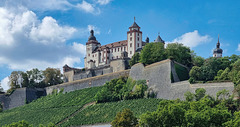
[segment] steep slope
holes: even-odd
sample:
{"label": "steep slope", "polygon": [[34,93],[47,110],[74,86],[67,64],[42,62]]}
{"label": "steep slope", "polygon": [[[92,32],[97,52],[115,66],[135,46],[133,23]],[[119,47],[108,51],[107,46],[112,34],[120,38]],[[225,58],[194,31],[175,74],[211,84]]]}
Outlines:
{"label": "steep slope", "polygon": [[40,124],[47,124],[51,122],[55,124],[74,113],[76,110],[80,109],[86,104],[94,101],[94,97],[97,92],[102,87],[91,87],[93,88],[88,88],[71,92],[69,93],[45,96],[29,104],[20,107],[5,111],[1,113],[0,114],[0,126],[14,122],[20,121],[21,120],[25,120],[34,125],[34,126],[38,126]]}

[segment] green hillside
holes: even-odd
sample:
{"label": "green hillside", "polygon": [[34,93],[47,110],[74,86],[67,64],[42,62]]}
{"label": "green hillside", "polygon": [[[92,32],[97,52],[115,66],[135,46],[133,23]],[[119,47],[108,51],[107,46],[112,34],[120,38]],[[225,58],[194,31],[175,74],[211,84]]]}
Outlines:
{"label": "green hillside", "polygon": [[64,94],[51,95],[43,97],[29,104],[9,110],[0,113],[0,126],[14,122],[19,122],[17,121],[23,120],[27,121],[35,126],[39,125],[40,124],[47,124],[51,122],[55,124],[73,113],[77,110],[82,108],[83,105],[94,101],[94,97],[97,92],[102,87],[93,87],[91,88],[90,88],[79,90]]}
{"label": "green hillside", "polygon": [[123,101],[106,103],[102,103],[90,106],[85,109],[81,112],[78,113],[78,114],[62,124],[61,126],[73,126],[89,124],[101,123],[105,123],[110,122],[113,120],[117,113],[118,112],[122,111],[125,108],[127,108],[134,112],[134,116],[135,115],[138,117],[142,114],[148,111],[151,112],[156,110],[161,99],[157,99],[151,98],[153,99],[145,99],[127,100]]}
{"label": "green hillside", "polygon": [[81,125],[85,124],[102,123],[111,122],[115,116],[117,112],[121,111],[122,109],[127,108],[131,109],[135,113],[136,117],[145,112],[149,111],[153,111],[157,109],[157,106],[161,99],[144,99],[121,101],[117,102],[103,103],[97,104],[84,108],[83,107],[84,105],[89,103],[94,102],[94,97],[96,94],[102,87],[91,87],[93,88],[88,88],[71,92],[70,93],[49,95],[41,98],[23,106],[19,107],[9,110],[0,113],[0,126],[14,122],[17,122],[23,120],[27,121],[35,126],[42,124],[46,125],[51,122],[56,124],[73,114],[75,115],[69,119],[61,124],[61,126]]}

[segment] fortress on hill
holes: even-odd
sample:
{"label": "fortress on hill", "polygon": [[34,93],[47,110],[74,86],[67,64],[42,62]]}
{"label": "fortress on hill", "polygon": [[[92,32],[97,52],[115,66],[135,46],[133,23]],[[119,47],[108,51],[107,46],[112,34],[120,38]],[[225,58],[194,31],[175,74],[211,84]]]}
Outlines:
{"label": "fortress on hill", "polygon": [[[84,64],[85,68],[83,69],[79,69],[70,67],[66,64],[63,68],[64,76],[64,80],[65,82],[69,82],[81,79],[97,76],[114,72],[116,72],[124,70],[129,69],[129,61],[136,52],[140,52],[147,43],[149,43],[149,37],[146,37],[145,41],[142,41],[142,33],[141,29],[137,23],[135,22],[135,18],[134,16],[134,21],[127,32],[127,40],[124,40],[115,42],[105,45],[101,45],[101,44],[96,38],[94,35],[94,31],[92,30],[90,31],[90,35],[87,42],[86,43],[86,55],[84,59]],[[220,48],[219,35],[218,37],[218,41],[216,47],[213,52],[213,57],[222,57],[222,52],[224,51]],[[159,42],[165,44],[165,41],[158,35],[154,42]]]}
{"label": "fortress on hill", "polygon": [[[87,42],[86,43],[86,57],[84,58],[84,62],[85,68],[83,69],[79,69],[70,67],[66,64],[63,68],[64,73],[65,81],[66,82],[92,77],[109,73],[116,72],[123,70],[129,69],[129,61],[136,52],[140,52],[144,46],[148,43],[149,43],[149,39],[147,36],[145,41],[142,41],[142,33],[141,29],[137,23],[136,24],[135,19],[134,17],[134,21],[127,32],[127,40],[124,40],[115,42],[105,45],[101,45],[101,44],[96,38],[94,35],[94,31],[92,30],[90,31],[90,35]],[[158,35],[154,42],[159,42],[165,44],[165,43],[159,35]]]}
{"label": "fortress on hill", "polygon": [[[93,30],[91,30],[91,34],[86,45],[86,56],[84,59],[85,65],[85,69],[80,69],[69,67],[67,64],[63,67],[65,82],[61,84],[56,85],[43,88],[21,88],[17,89],[10,95],[0,94],[0,101],[3,106],[3,110],[5,110],[21,106],[34,100],[42,96],[50,95],[55,90],[59,91],[63,88],[63,92],[69,92],[81,89],[92,87],[101,86],[105,84],[106,82],[121,76],[128,76],[135,80],[146,80],[149,89],[157,94],[157,98],[168,99],[178,99],[184,100],[184,93],[188,91],[193,92],[198,88],[202,88],[206,89],[206,93],[212,96],[216,96],[217,92],[223,89],[227,90],[232,94],[234,89],[234,85],[232,82],[214,83],[205,83],[191,84],[187,81],[188,77],[189,68],[181,64],[169,59],[165,60],[145,66],[141,63],[135,64],[130,68],[128,63],[132,56],[137,52],[141,51],[144,46],[149,42],[149,38],[147,37],[145,43],[142,39],[142,33],[140,30],[140,28],[134,20],[134,23],[129,27],[129,31],[127,31],[127,40],[120,41],[101,46],[101,43],[97,41]],[[220,47],[219,36],[218,38],[218,42],[215,49],[213,53],[213,57],[222,57],[222,50]],[[165,43],[158,34],[156,41],[155,42]]]}

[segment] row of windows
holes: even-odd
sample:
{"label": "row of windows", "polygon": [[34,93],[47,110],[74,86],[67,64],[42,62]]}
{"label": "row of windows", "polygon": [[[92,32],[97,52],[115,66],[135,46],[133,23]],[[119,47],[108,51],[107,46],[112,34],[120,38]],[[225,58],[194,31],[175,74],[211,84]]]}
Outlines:
{"label": "row of windows", "polygon": [[[137,38],[138,42],[140,40],[138,36]],[[132,37],[130,37],[130,41],[132,41]]]}
{"label": "row of windows", "polygon": [[[130,43],[130,47],[132,47],[132,43]],[[137,47],[139,47],[139,43],[137,43]]]}

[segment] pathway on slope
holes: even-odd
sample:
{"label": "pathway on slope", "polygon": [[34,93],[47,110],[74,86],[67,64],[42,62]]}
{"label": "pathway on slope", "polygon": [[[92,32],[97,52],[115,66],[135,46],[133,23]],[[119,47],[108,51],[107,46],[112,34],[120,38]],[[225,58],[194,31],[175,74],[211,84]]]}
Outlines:
{"label": "pathway on slope", "polygon": [[86,104],[81,108],[80,108],[70,115],[56,124],[56,126],[58,126],[68,120],[73,117],[86,108],[91,105],[93,105],[97,103],[95,102],[91,102],[87,104]]}

